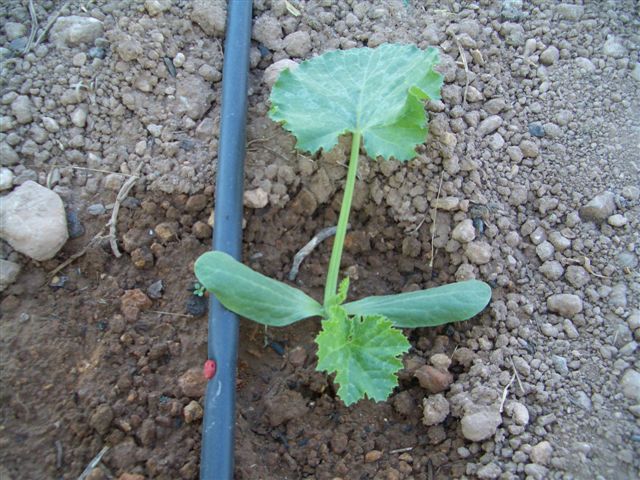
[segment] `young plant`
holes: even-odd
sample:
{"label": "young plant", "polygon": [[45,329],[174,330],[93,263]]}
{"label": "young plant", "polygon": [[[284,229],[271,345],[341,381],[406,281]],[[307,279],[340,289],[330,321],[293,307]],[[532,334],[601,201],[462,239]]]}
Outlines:
{"label": "young plant", "polygon": [[341,259],[355,183],[361,145],[370,157],[405,161],[414,158],[416,145],[424,142],[428,131],[424,100],[440,98],[442,77],[432,69],[438,63],[438,51],[432,47],[423,51],[414,46],[386,44],[374,49],[364,48],[329,52],[303,63],[294,71],[284,70],[272,90],[270,117],[296,137],[298,149],[312,153],[332,150],[341,135],[352,134],[352,141],[346,184],[327,276],[323,304],[318,302],[300,290],[256,272],[222,252],[206,252],[196,261],[195,272],[198,279],[228,309],[244,317],[269,326],[285,326],[309,317],[322,317],[322,329],[315,340],[318,346],[318,370],[336,374],[339,396],[347,406],[365,397],[378,401],[387,399],[397,383],[397,371],[403,366],[399,356],[409,350],[410,344],[399,328],[434,326],[468,319],[483,310],[492,295],[487,283],[473,280],[403,294],[369,297],[346,303],[349,284],[347,277],[338,285]]}
{"label": "young plant", "polygon": [[206,287],[199,282],[195,282],[193,285],[192,292],[193,295],[198,297],[202,297],[204,296],[206,291]]}

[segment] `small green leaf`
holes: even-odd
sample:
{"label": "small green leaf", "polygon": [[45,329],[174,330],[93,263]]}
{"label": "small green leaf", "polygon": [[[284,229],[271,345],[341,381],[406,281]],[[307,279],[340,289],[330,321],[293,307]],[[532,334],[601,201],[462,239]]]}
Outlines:
{"label": "small green leaf", "polygon": [[343,307],[349,315],[368,315],[377,314],[385,316],[397,327],[408,327],[412,328],[434,326],[469,319],[484,309],[490,300],[491,296],[491,288],[486,283],[475,280],[469,280],[429,289],[393,295],[367,297],[357,301],[344,304]]}
{"label": "small green leaf", "polygon": [[195,273],[197,278],[209,291],[213,292],[221,303],[228,309],[242,316],[262,324],[270,326],[284,326],[309,317],[323,315],[323,309],[320,304],[300,290],[256,272],[223,252],[216,251],[205,253],[199,257],[195,264]]}
{"label": "small green leaf", "polygon": [[327,151],[335,146],[339,136],[349,132],[361,132],[365,149],[371,158],[378,156],[407,160],[415,157],[415,145],[424,142],[427,134],[427,119],[423,104],[425,99],[439,99],[443,78],[432,69],[438,62],[438,51],[431,47],[423,51],[412,45],[384,44],[374,49],[366,48],[332,51],[304,62],[294,71],[286,70],[282,72],[271,93],[271,118],[296,136],[298,149],[314,153],[322,148]]}
{"label": "small green leaf", "polygon": [[403,366],[398,356],[409,350],[410,344],[401,331],[393,327],[390,321],[380,315],[373,315],[350,317],[341,307],[337,306],[328,310],[329,319],[322,321],[322,330],[316,338],[318,349],[318,371],[336,372],[335,381],[339,384],[338,395],[347,406],[366,397],[379,401],[386,400],[397,383],[396,372]]}
{"label": "small green leaf", "polygon": [[335,306],[341,305],[346,299],[348,295],[349,283],[349,277],[345,277],[339,284],[337,293],[333,297],[325,306],[325,310]]}

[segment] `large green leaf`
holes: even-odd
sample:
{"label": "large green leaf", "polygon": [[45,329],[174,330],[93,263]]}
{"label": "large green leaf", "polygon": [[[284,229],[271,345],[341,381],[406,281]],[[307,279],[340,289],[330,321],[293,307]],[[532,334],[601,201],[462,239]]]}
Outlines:
{"label": "large green leaf", "polygon": [[486,283],[475,280],[469,280],[429,289],[393,295],[367,297],[363,299],[342,305],[346,312],[351,315],[370,315],[377,314],[387,317],[395,326],[412,328],[434,326],[468,319],[480,312],[485,308],[491,297],[491,288]]}
{"label": "large green leaf", "polygon": [[407,160],[415,157],[415,145],[424,142],[427,134],[427,119],[423,104],[425,99],[439,99],[443,78],[432,69],[438,63],[438,51],[431,47],[423,51],[412,45],[384,44],[374,49],[366,48],[332,51],[302,63],[295,71],[286,70],[281,73],[271,93],[272,108],[270,112],[271,119],[282,123],[285,128],[297,137],[297,148],[314,153],[322,148],[327,151],[334,147],[342,134],[359,132],[363,135],[365,149],[370,156],[394,157],[399,160]]}
{"label": "large green leaf", "polygon": [[228,309],[244,317],[269,326],[284,326],[309,317],[323,315],[323,309],[320,304],[300,290],[278,281],[265,276],[240,263],[226,253],[215,251],[205,253],[198,258],[195,264],[195,274],[199,281],[209,291],[213,292],[221,303]]}
{"label": "large green leaf", "polygon": [[390,321],[380,315],[356,316],[348,316],[340,306],[333,306],[328,310],[329,318],[322,322],[322,330],[316,338],[318,349],[318,371],[336,372],[335,381],[339,384],[338,395],[347,406],[365,397],[378,401],[386,400],[397,383],[396,372],[403,366],[398,356],[409,350],[410,344],[401,331],[393,327]]}

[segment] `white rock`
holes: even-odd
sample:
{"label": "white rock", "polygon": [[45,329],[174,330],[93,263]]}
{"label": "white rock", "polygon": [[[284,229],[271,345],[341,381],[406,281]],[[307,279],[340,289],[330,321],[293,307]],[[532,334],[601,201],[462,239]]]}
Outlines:
{"label": "white rock", "polygon": [[5,142],[0,142],[0,164],[5,165],[13,165],[18,164],[20,159],[18,155],[12,147]]}
{"label": "white rock", "polygon": [[524,471],[527,479],[536,480],[544,480],[547,478],[548,468],[534,463],[530,463],[525,465]]}
{"label": "white rock", "polygon": [[545,240],[536,247],[536,253],[543,262],[550,259],[553,255],[555,250],[553,246],[550,242]]}
{"label": "white rock", "polygon": [[490,136],[489,141],[489,146],[492,150],[496,151],[501,149],[504,146],[505,142],[503,138],[500,134],[497,132]]}
{"label": "white rock", "polygon": [[583,57],[578,57],[575,61],[577,70],[578,69],[584,70],[587,73],[594,73],[596,70],[596,66],[587,58]]}
{"label": "white rock", "polygon": [[471,219],[465,219],[456,226],[453,230],[451,235],[453,239],[461,243],[468,243],[474,240],[476,235],[475,229],[473,223]]}
{"label": "white rock", "polygon": [[432,395],[423,399],[423,418],[422,420],[425,425],[430,426],[438,424],[444,421],[450,412],[450,408],[448,400],[441,394],[435,394],[437,395]]}
{"label": "white rock", "polygon": [[192,2],[193,8],[191,15],[191,19],[194,23],[198,24],[207,35],[216,36],[222,36],[225,31],[225,25],[227,12],[226,9],[226,2],[219,0],[196,0]]}
{"label": "white rock", "polygon": [[115,173],[111,173],[104,177],[103,184],[104,188],[108,190],[114,191],[118,192],[124,183],[124,179],[123,175],[113,172]]}
{"label": "white rock", "polygon": [[579,212],[581,219],[588,221],[603,221],[613,214],[615,207],[615,196],[612,192],[606,191],[596,196],[584,206],[580,208]]}
{"label": "white rock", "polygon": [[77,127],[82,128],[86,127],[86,122],[88,114],[88,109],[85,105],[77,107],[72,113],[71,118],[72,123]]}
{"label": "white rock", "polygon": [[26,124],[31,122],[33,118],[32,113],[32,103],[29,97],[24,95],[19,95],[11,104],[11,108],[12,112],[19,124]]}
{"label": "white rock", "polygon": [[257,188],[257,189],[245,191],[244,194],[244,205],[250,208],[259,209],[265,207],[268,203],[268,193],[261,188]]}
{"label": "white rock", "polygon": [[164,12],[170,9],[171,5],[171,0],[145,0],[145,7],[150,16],[154,16]]}
{"label": "white rock", "polygon": [[513,420],[517,425],[526,426],[529,422],[530,416],[527,407],[523,404],[516,401],[512,401],[507,404],[505,411],[511,416]]}
{"label": "white rock", "polygon": [[307,56],[311,50],[311,39],[309,35],[306,31],[297,31],[287,35],[284,39],[284,47],[287,53],[293,57],[303,58]]}
{"label": "white rock", "polygon": [[163,128],[162,125],[154,124],[148,124],[147,129],[151,135],[157,138],[160,137]]}
{"label": "white rock", "polygon": [[476,474],[479,479],[484,480],[490,480],[497,479],[502,473],[502,469],[495,463],[492,462],[479,468]]}
{"label": "white rock", "polygon": [[491,259],[491,246],[484,242],[472,242],[467,245],[465,250],[465,254],[471,263],[478,265],[487,264]]}
{"label": "white rock", "polygon": [[8,40],[11,41],[26,35],[27,33],[27,27],[21,23],[13,22],[6,22],[4,25],[4,29]]}
{"label": "white rock", "polygon": [[14,176],[12,171],[8,168],[2,167],[0,170],[0,191],[3,191],[9,189],[13,186],[13,180]]}
{"label": "white rock", "polygon": [[627,319],[627,323],[632,330],[636,330],[636,329],[640,328],[640,310],[633,310]]}
{"label": "white rock", "polygon": [[456,210],[459,206],[460,202],[459,198],[451,196],[447,196],[449,197],[439,198],[435,203],[435,208],[445,211],[451,211]]}
{"label": "white rock", "polygon": [[15,123],[13,117],[8,115],[4,115],[6,116],[0,116],[0,133],[3,133],[11,130],[15,127]]}
{"label": "white rock", "polygon": [[178,114],[185,114],[193,120],[200,120],[211,105],[215,97],[213,90],[210,84],[199,76],[195,75],[187,75],[179,83],[175,94],[177,106],[176,110]]}
{"label": "white rock", "polygon": [[66,242],[68,238],[66,216],[62,200],[56,193],[29,180],[5,197],[0,198],[0,210],[2,214],[0,221],[0,237],[7,241],[14,249],[36,260],[41,261],[53,258]]}
{"label": "white rock", "polygon": [[625,397],[632,401],[637,403],[640,402],[640,374],[637,370],[629,369],[622,375],[621,384],[622,391]]}
{"label": "white rock", "polygon": [[579,20],[582,16],[584,12],[584,6],[580,5],[570,4],[564,4],[564,3],[557,6],[556,9],[557,14],[562,18],[568,20]]}
{"label": "white rock", "polygon": [[253,31],[253,38],[270,50],[278,50],[282,49],[282,29],[278,20],[272,16],[267,14],[263,14],[254,22]]}
{"label": "white rock", "polygon": [[496,130],[502,125],[503,121],[501,117],[497,115],[491,115],[482,121],[478,126],[477,130],[477,134],[482,137],[494,132]]}
{"label": "white rock", "polygon": [[547,298],[547,308],[552,312],[565,317],[572,317],[583,310],[583,304],[581,299],[579,296],[572,294],[555,294]]}
{"label": "white rock", "polygon": [[623,58],[626,54],[626,50],[625,48],[616,37],[612,35],[608,35],[603,47],[603,53],[607,56],[615,58]]}
{"label": "white rock", "polygon": [[59,17],[54,24],[49,33],[49,39],[58,47],[69,47],[81,44],[93,44],[96,39],[103,35],[103,23],[99,20],[93,17],[73,16]]}
{"label": "white rock", "polygon": [[274,63],[267,68],[264,73],[263,80],[268,86],[270,89],[275,84],[281,72],[287,69],[294,70],[298,67],[298,63],[292,60],[288,59],[283,59]]}
{"label": "white rock", "polygon": [[579,289],[586,285],[590,280],[590,274],[582,266],[570,265],[567,269],[565,277],[568,282],[574,287]]}
{"label": "white rock", "polygon": [[559,58],[559,50],[554,46],[550,46],[541,53],[539,58],[541,63],[548,66],[553,65]]}
{"label": "white rock", "polygon": [[557,251],[561,252],[565,250],[571,246],[571,241],[565,237],[559,232],[553,231],[549,236],[549,240]]}
{"label": "white rock", "polygon": [[0,259],[0,291],[3,291],[16,280],[19,273],[21,269],[20,265],[10,261]]}
{"label": "white rock", "polygon": [[534,142],[530,140],[522,140],[519,146],[525,158],[536,158],[539,154],[539,149],[538,145]]}
{"label": "white rock", "polygon": [[640,62],[636,62],[633,68],[630,73],[630,76],[635,80],[639,82],[640,82]]}
{"label": "white rock", "polygon": [[41,119],[44,127],[48,132],[55,133],[59,131],[60,129],[58,122],[54,119],[50,117],[42,116]]}
{"label": "white rock", "polygon": [[540,465],[548,465],[551,459],[553,448],[548,441],[542,441],[537,444],[531,449],[530,457],[533,462]]}
{"label": "white rock", "polygon": [[624,215],[620,214],[615,214],[608,217],[607,221],[611,226],[616,227],[621,227],[627,224],[628,222],[627,218]]}
{"label": "white rock", "polygon": [[612,287],[607,299],[608,304],[613,307],[621,307],[626,308],[627,304],[627,293],[628,289],[625,283],[618,283]]}
{"label": "white rock", "polygon": [[564,269],[560,262],[553,260],[549,260],[542,264],[540,268],[540,272],[547,278],[551,280],[557,280],[561,278],[564,272]]}
{"label": "white rock", "polygon": [[640,188],[634,185],[624,186],[621,192],[624,198],[628,200],[634,201],[640,198]]}
{"label": "white rock", "polygon": [[462,432],[465,438],[469,440],[478,442],[486,439],[494,435],[498,426],[503,422],[500,414],[497,410],[486,407],[469,414],[465,414],[461,421]]}

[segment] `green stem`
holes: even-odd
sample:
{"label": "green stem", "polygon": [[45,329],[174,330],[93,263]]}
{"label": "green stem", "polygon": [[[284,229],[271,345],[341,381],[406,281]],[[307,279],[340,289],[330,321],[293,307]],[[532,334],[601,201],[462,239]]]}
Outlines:
{"label": "green stem", "polygon": [[361,137],[361,133],[358,131],[353,133],[352,140],[351,151],[345,188],[335,237],[332,250],[327,277],[324,295],[324,306],[328,305],[329,300],[337,293],[337,289],[341,258],[344,244],[352,201],[358,165],[358,161]]}

